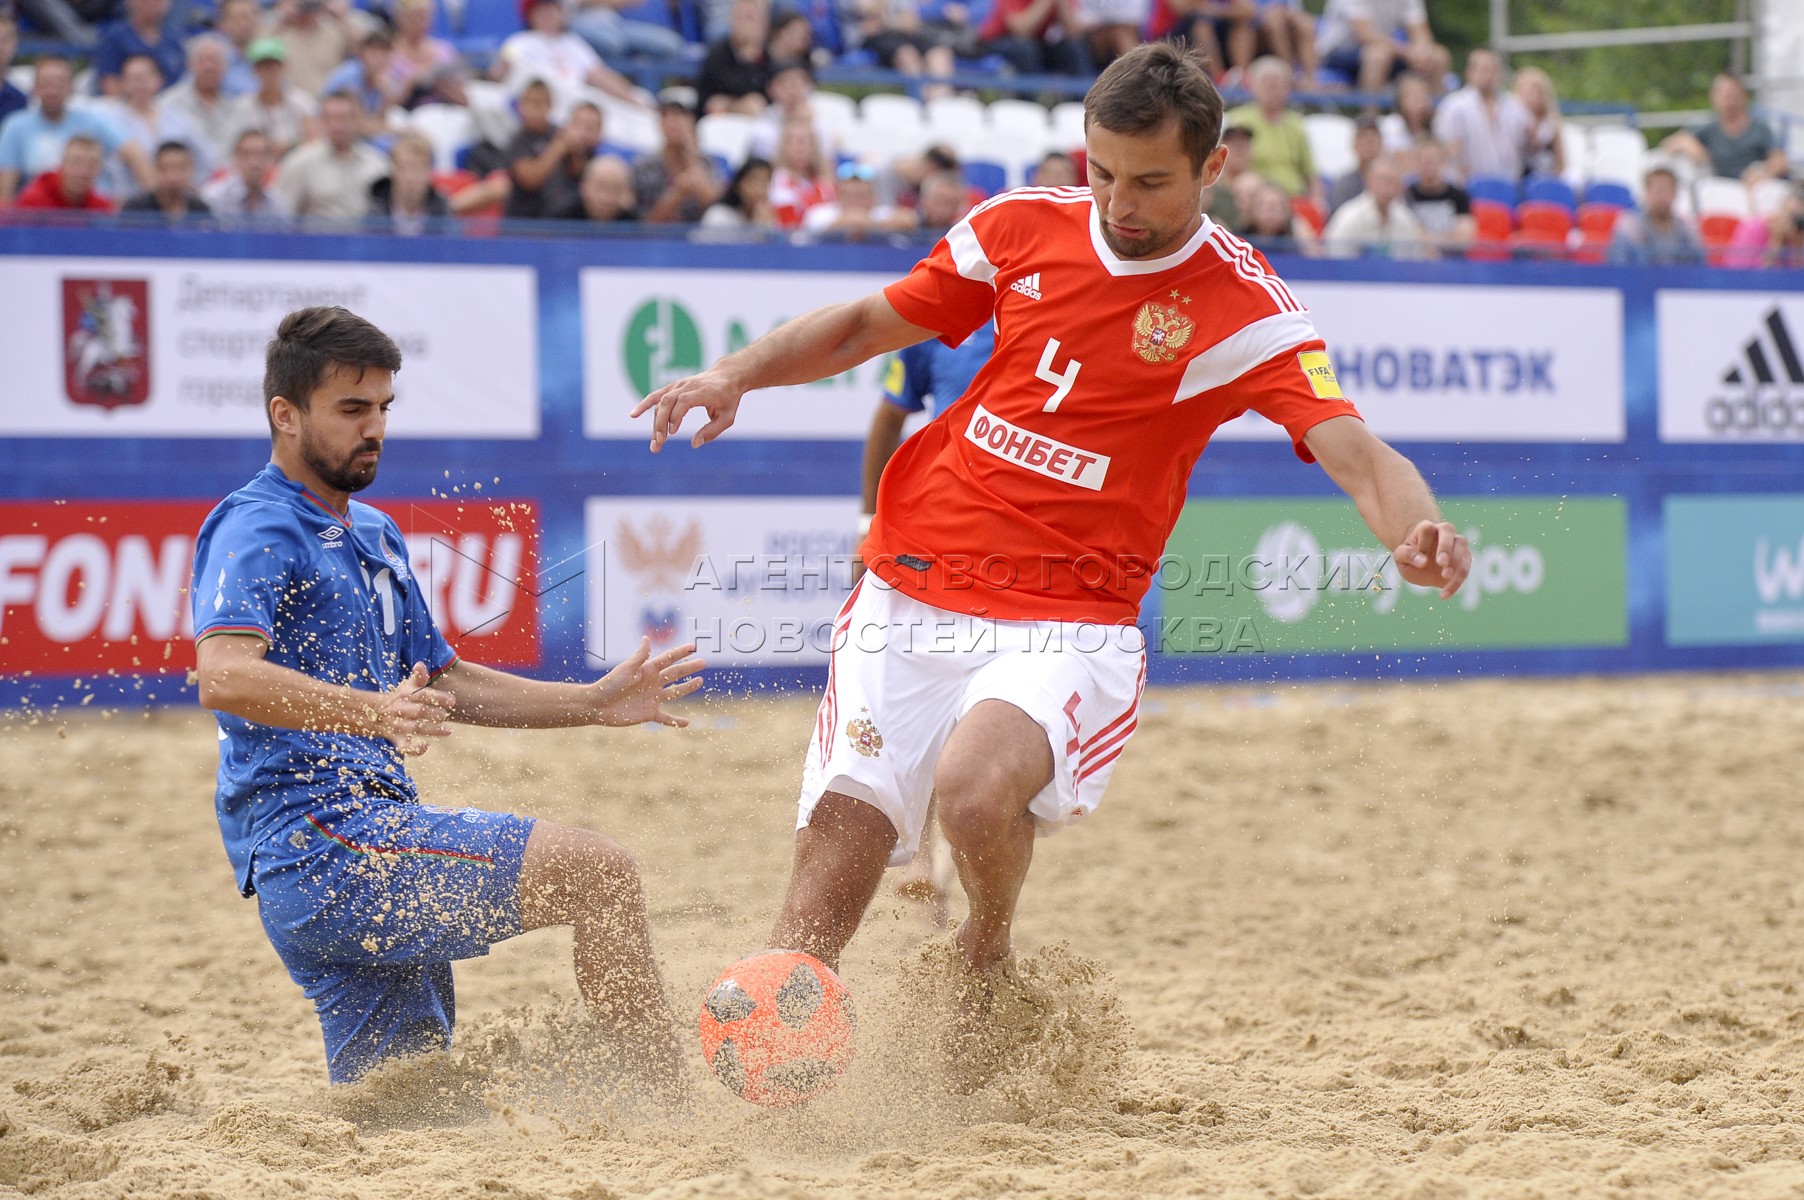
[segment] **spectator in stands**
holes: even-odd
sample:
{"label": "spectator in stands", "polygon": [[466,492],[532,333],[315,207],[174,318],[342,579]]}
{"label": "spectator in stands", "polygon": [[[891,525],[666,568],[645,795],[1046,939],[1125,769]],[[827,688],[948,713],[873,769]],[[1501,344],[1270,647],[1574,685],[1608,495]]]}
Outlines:
{"label": "spectator in stands", "polygon": [[1254,102],[1229,111],[1226,118],[1252,132],[1250,167],[1269,181],[1283,187],[1290,196],[1309,196],[1319,209],[1326,210],[1326,195],[1316,169],[1301,116],[1288,107],[1291,91],[1291,70],[1284,61],[1270,55],[1254,61],[1248,72]]}
{"label": "spectator in stands", "polygon": [[1413,71],[1406,71],[1396,77],[1394,88],[1394,111],[1386,114],[1379,120],[1384,150],[1394,153],[1409,153],[1421,136],[1432,135],[1437,99],[1436,91],[1425,77]]}
{"label": "spectator in stands", "polygon": [[1679,186],[1677,177],[1671,167],[1654,166],[1645,173],[1641,212],[1623,212],[1616,220],[1607,253],[1608,262],[1619,264],[1696,265],[1705,262],[1705,253],[1697,232],[1688,219],[1674,211]]}
{"label": "spectator in stands", "polygon": [[163,91],[156,101],[159,109],[168,117],[179,120],[193,133],[197,171],[203,178],[228,157],[232,140],[243,120],[241,107],[225,87],[232,49],[231,44],[218,34],[201,34],[190,41],[187,52],[188,68],[185,78]]}
{"label": "spectator in stands", "polygon": [[1240,83],[1257,50],[1257,6],[1254,0],[1154,0],[1146,27],[1148,40],[1186,39],[1224,82]]}
{"label": "spectator in stands", "polygon": [[1356,257],[1363,253],[1399,258],[1433,257],[1426,231],[1403,198],[1403,171],[1395,159],[1384,154],[1367,168],[1364,190],[1334,214],[1323,233],[1327,253],[1334,257]]}
{"label": "spectator in stands", "polygon": [[257,90],[257,77],[248,57],[249,46],[256,40],[260,13],[256,0],[221,0],[217,8],[212,35],[203,35],[189,42],[189,74],[194,70],[193,50],[195,42],[215,36],[220,39],[227,61],[222,87],[228,96],[247,95]]}
{"label": "spectator in stands", "polygon": [[941,142],[930,146],[918,154],[899,155],[878,166],[877,190],[880,202],[893,203],[902,206],[917,206],[919,188],[926,178],[938,172],[952,172],[955,177],[961,175],[961,165],[955,150]]}
{"label": "spectator in stands", "polygon": [[1072,0],[995,0],[988,17],[979,30],[982,54],[1002,56],[1018,74],[1049,73],[1078,74],[1085,68],[1079,44],[1072,35],[1076,20]]}
{"label": "spectator in stands", "polygon": [[391,229],[397,234],[416,236],[426,231],[429,223],[449,217],[451,211],[446,199],[432,183],[433,147],[423,135],[412,130],[396,135],[389,147],[388,174],[369,185],[368,209],[372,216],[388,218]]}
{"label": "spectator in stands", "polygon": [[320,117],[322,136],[297,148],[281,162],[274,185],[297,217],[331,220],[360,220],[369,214],[370,184],[388,173],[388,162],[362,138],[363,114],[358,98],[348,91],[330,94],[321,102]]}
{"label": "spectator in stands", "polygon": [[1075,161],[1070,155],[1055,150],[1046,153],[1035,167],[1031,184],[1038,187],[1077,187],[1080,181]]}
{"label": "spectator in stands", "polygon": [[567,93],[586,85],[635,104],[645,104],[644,96],[632,84],[604,63],[585,39],[567,29],[565,12],[559,0],[525,0],[523,5],[529,28],[506,38],[492,67],[495,78],[505,80],[516,90],[529,81],[540,80]]}
{"label": "spectator in stands", "polygon": [[1243,231],[1247,223],[1247,215],[1239,203],[1236,186],[1239,180],[1251,173],[1253,132],[1246,125],[1236,122],[1225,123],[1221,142],[1227,149],[1222,173],[1204,193],[1204,211],[1218,224],[1236,233]]}
{"label": "spectator in stands", "polygon": [[[125,60],[119,76],[121,91],[120,102],[113,115],[122,139],[121,147],[135,147],[147,163],[151,161],[159,146],[168,141],[177,141],[189,145],[193,154],[201,146],[202,138],[179,109],[166,109],[157,102],[162,80],[156,61],[148,55],[133,55]],[[155,188],[156,170],[137,176],[119,159],[113,159],[103,173],[101,188],[115,195],[126,195]],[[210,171],[213,159],[202,150],[196,155]]]}
{"label": "spectator in stands", "polygon": [[591,102],[574,105],[562,130],[550,123],[551,96],[548,88],[537,80],[522,92],[519,101],[521,127],[507,148],[508,170],[513,185],[504,208],[508,219],[552,219],[576,216],[581,208],[580,185],[584,171],[597,152],[603,136],[602,112]]}
{"label": "spectator in stands", "polygon": [[695,224],[723,192],[723,184],[712,161],[701,153],[696,137],[695,92],[687,87],[666,88],[659,96],[662,145],[658,154],[642,157],[633,168],[632,185],[637,207],[646,222]]}
{"label": "spectator in stands", "polygon": [[1349,201],[1363,192],[1365,185],[1365,173],[1371,164],[1387,151],[1379,122],[1369,114],[1356,118],[1353,145],[1355,160],[1354,166],[1334,181],[1329,193],[1329,214],[1337,211]]}
{"label": "spectator in stands", "polygon": [[12,84],[7,77],[18,47],[18,23],[7,11],[0,10],[0,126],[11,115],[28,107],[29,99],[23,91]]}
{"label": "spectator in stands", "polygon": [[623,16],[620,9],[636,7],[632,0],[575,0],[575,10],[568,20],[571,30],[582,38],[599,54],[607,58],[644,57],[656,59],[680,58],[687,47],[682,35],[668,26]]}
{"label": "spectator in stands", "polygon": [[155,147],[154,166],[154,183],[152,188],[131,197],[121,207],[121,213],[161,214],[167,221],[179,223],[195,217],[211,216],[211,209],[194,190],[195,159],[187,143],[172,140]]}
{"label": "spectator in stands", "polygon": [[[460,60],[452,60],[417,78],[414,86],[404,103],[407,108],[414,109],[429,104],[444,104],[456,107],[471,108],[467,84],[474,76],[470,67]],[[513,118],[510,112],[505,119],[511,124]]]}
{"label": "spectator in stands", "polygon": [[121,89],[120,73],[126,60],[137,55],[149,56],[159,68],[163,79],[172,82],[180,78],[185,66],[185,54],[175,31],[165,27],[171,0],[125,0],[125,16],[102,29],[92,62],[98,92],[110,96],[119,96]]}
{"label": "spectator in stands", "polygon": [[1443,100],[1435,117],[1434,133],[1445,145],[1463,180],[1486,176],[1517,180],[1523,177],[1530,153],[1535,120],[1517,97],[1502,88],[1502,64],[1496,52],[1480,46],[1469,53],[1466,68],[1466,85]]}
{"label": "spectator in stands", "polygon": [[775,219],[770,205],[769,196],[773,167],[770,161],[753,156],[746,159],[739,168],[721,199],[704,213],[701,224],[704,228],[730,230],[767,230],[775,227]]}
{"label": "spectator in stands", "polygon": [[926,177],[921,183],[915,205],[921,228],[936,234],[942,234],[962,219],[972,206],[970,196],[963,179],[957,172],[948,170],[936,172]]}
{"label": "spectator in stands", "polygon": [[266,23],[264,33],[282,45],[289,82],[310,97],[322,97],[328,79],[351,54],[358,41],[348,0],[278,0],[273,17]]}
{"label": "spectator in stands", "polygon": [[112,201],[95,188],[105,159],[105,152],[101,141],[89,135],[78,133],[68,137],[62,145],[59,167],[39,174],[17,198],[19,209],[112,212]]}
{"label": "spectator in stands", "polygon": [[766,42],[769,33],[768,0],[733,0],[728,34],[711,42],[703,59],[697,79],[697,86],[704,113],[737,112],[756,116],[766,105],[765,91],[769,78]]}
{"label": "spectator in stands", "polygon": [[1431,136],[1425,136],[1417,142],[1414,152],[1415,179],[1406,188],[1405,200],[1432,242],[1441,249],[1463,249],[1473,241],[1477,229],[1468,193],[1448,178],[1446,149]]}
{"label": "spectator in stands", "polygon": [[604,223],[639,221],[640,213],[636,206],[631,167],[617,155],[608,154],[595,156],[584,169],[579,189],[580,209],[571,215],[593,222]]}
{"label": "spectator in stands", "polygon": [[[766,50],[766,60],[770,63],[797,61],[813,64],[816,58],[813,23],[801,12],[790,10],[778,13],[771,18]],[[820,53],[825,60],[832,57],[823,49]]]}
{"label": "spectator in stands", "polygon": [[873,235],[908,231],[918,227],[919,217],[914,210],[878,202],[875,185],[876,171],[863,163],[845,163],[838,168],[835,199],[811,208],[803,217],[802,228],[806,231],[854,240]]}
{"label": "spectator in stands", "polygon": [[405,98],[392,79],[390,68],[393,58],[393,39],[386,30],[376,29],[362,36],[355,56],[339,65],[328,77],[323,89],[324,94],[347,91],[357,95],[364,114],[363,135],[368,138],[381,137],[387,129],[387,113]]}
{"label": "spectator in stands", "polygon": [[831,152],[833,141],[830,132],[814,110],[812,100],[815,91],[813,70],[804,60],[773,61],[767,86],[768,107],[754,119],[748,134],[747,153],[777,161],[778,145],[784,129],[792,119],[808,120],[813,126],[817,145],[823,153]]}
{"label": "spectator in stands", "polygon": [[[848,49],[861,49],[874,55],[879,65],[913,77],[926,76],[943,78],[951,75],[956,65],[953,52],[946,39],[926,27],[920,0],[851,0],[845,24]],[[931,99],[933,94],[923,93],[923,99]],[[937,91],[943,94],[948,90],[940,86]],[[1125,0],[1130,4],[1145,0]],[[1138,39],[1137,26],[1132,35]]]}
{"label": "spectator in stands", "polygon": [[1566,167],[1562,135],[1563,119],[1554,85],[1547,73],[1536,67],[1526,67],[1516,72],[1513,93],[1527,111],[1532,123],[1528,138],[1526,174],[1561,176]]}
{"label": "spectator in stands", "polygon": [[254,220],[287,218],[293,214],[282,195],[270,186],[275,163],[271,140],[260,130],[251,127],[240,133],[232,150],[232,172],[203,186],[202,196],[216,216]]}
{"label": "spectator in stands", "polygon": [[258,90],[238,100],[240,128],[256,128],[270,139],[272,152],[277,159],[283,158],[295,147],[318,137],[317,106],[307,94],[287,81],[285,48],[276,38],[260,38],[249,47],[248,55],[258,78]]}
{"label": "spectator in stands", "polygon": [[794,116],[783,125],[770,188],[770,202],[778,227],[798,228],[809,209],[834,199],[835,194],[833,182],[826,172],[813,120],[805,116]]}
{"label": "spectator in stands", "polygon": [[1723,265],[1730,267],[1796,268],[1804,265],[1804,187],[1794,187],[1783,202],[1768,215],[1751,215],[1740,222],[1729,241],[1722,260]]}
{"label": "spectator in stands", "polygon": [[[1083,45],[1092,68],[1099,71],[1141,42],[1143,29],[1151,16],[1151,0],[1071,0],[1072,17],[1071,32]],[[1251,0],[1235,0],[1241,4]]]}
{"label": "spectator in stands", "polygon": [[408,97],[437,71],[458,62],[457,51],[449,42],[431,35],[434,12],[434,0],[399,0],[394,9],[394,42],[388,70],[390,82],[398,96]]}
{"label": "spectator in stands", "polygon": [[149,159],[136,147],[125,143],[114,124],[98,113],[68,106],[73,90],[73,69],[68,59],[52,55],[40,56],[35,66],[34,95],[38,104],[10,115],[0,129],[0,208],[12,203],[22,183],[59,168],[66,143],[74,136],[84,136],[100,146],[105,157],[117,154],[136,179],[150,179]]}
{"label": "spectator in stands", "polygon": [[1319,253],[1319,245],[1309,225],[1295,214],[1291,197],[1285,189],[1269,181],[1260,184],[1254,192],[1242,237],[1265,253],[1291,253],[1313,256]]}
{"label": "spectator in stands", "polygon": [[1316,87],[1318,66],[1315,20],[1299,0],[1257,0],[1257,17],[1259,36],[1269,48],[1270,53],[1288,63],[1298,84],[1306,88]]}
{"label": "spectator in stands", "polygon": [[1788,168],[1784,151],[1769,125],[1750,114],[1748,93],[1744,84],[1735,76],[1724,72],[1714,77],[1709,96],[1714,115],[1711,121],[1694,129],[1671,134],[1660,144],[1661,151],[1682,156],[1712,174],[1751,183],[1764,179],[1787,177]]}
{"label": "spectator in stands", "polygon": [[1414,70],[1436,85],[1449,72],[1451,60],[1447,50],[1434,40],[1427,18],[1425,0],[1327,0],[1316,45],[1324,67],[1354,79],[1357,91],[1379,93],[1402,70]]}

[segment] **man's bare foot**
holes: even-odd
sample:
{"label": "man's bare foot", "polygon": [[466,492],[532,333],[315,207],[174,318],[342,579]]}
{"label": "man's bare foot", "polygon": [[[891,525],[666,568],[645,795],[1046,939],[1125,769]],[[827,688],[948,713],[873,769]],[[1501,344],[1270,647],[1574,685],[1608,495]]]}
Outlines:
{"label": "man's bare foot", "polygon": [[957,1094],[971,1094],[991,1082],[1004,1066],[1011,1040],[997,1022],[999,992],[1006,992],[1013,983],[1013,956],[1005,956],[980,969],[973,969],[962,952],[958,956],[961,973],[953,985],[951,1010],[942,1043],[948,1087]]}

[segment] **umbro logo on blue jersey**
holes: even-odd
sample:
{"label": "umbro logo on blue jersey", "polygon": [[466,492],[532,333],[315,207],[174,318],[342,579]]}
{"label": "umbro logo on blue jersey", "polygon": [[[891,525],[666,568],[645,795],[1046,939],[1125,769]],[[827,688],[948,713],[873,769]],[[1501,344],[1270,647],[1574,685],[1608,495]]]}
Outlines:
{"label": "umbro logo on blue jersey", "polygon": [[342,527],[335,525],[319,532],[318,536],[326,548],[335,548],[344,544],[342,540],[344,531]]}

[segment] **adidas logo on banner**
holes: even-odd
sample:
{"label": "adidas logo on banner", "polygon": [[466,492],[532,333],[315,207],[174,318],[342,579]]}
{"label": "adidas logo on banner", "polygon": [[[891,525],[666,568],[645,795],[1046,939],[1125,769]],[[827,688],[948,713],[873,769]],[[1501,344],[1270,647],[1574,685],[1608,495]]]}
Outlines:
{"label": "adidas logo on banner", "polygon": [[1042,298],[1042,293],[1040,289],[1040,273],[1036,272],[1025,276],[1016,280],[1010,285],[1011,289],[1033,300],[1038,300]]}
{"label": "adidas logo on banner", "polygon": [[1773,435],[1797,437],[1804,433],[1804,365],[1782,309],[1776,306],[1768,312],[1753,335],[1720,378],[1724,393],[1711,398],[1705,410],[1706,422],[1714,433],[1727,436]]}

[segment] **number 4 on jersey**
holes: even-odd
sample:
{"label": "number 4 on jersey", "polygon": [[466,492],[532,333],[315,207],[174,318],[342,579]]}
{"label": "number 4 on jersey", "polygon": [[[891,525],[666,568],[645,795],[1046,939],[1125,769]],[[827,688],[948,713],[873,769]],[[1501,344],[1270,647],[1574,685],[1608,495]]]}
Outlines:
{"label": "number 4 on jersey", "polygon": [[1081,362],[1071,358],[1063,372],[1057,372],[1053,368],[1061,347],[1057,338],[1049,338],[1036,371],[1036,377],[1055,386],[1055,391],[1043,406],[1043,412],[1056,412],[1063,399],[1068,395],[1075,383],[1082,366]]}

